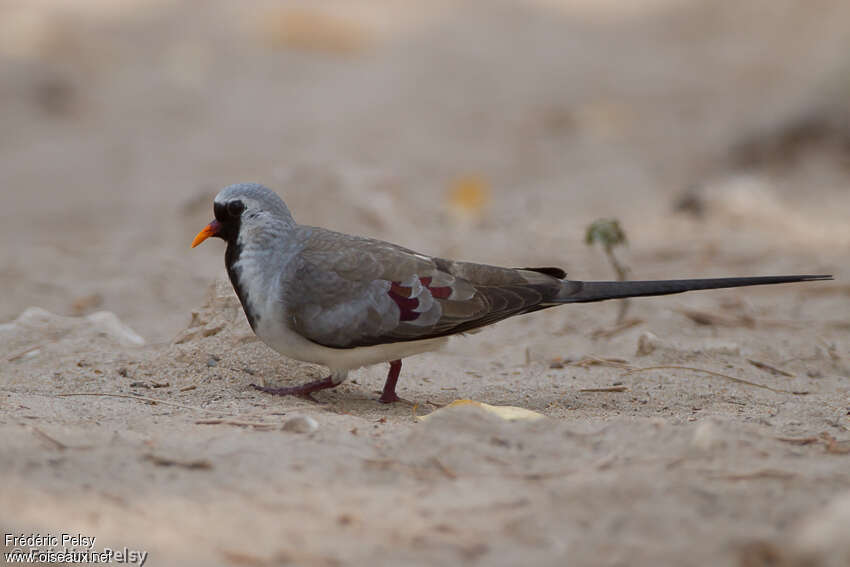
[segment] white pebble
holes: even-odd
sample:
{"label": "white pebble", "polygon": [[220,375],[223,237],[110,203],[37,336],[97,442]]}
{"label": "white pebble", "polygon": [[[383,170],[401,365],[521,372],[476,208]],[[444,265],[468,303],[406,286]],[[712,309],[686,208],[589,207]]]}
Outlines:
{"label": "white pebble", "polygon": [[636,354],[638,356],[643,356],[648,355],[655,351],[658,347],[662,345],[662,341],[653,333],[647,331],[642,333],[638,338]]}
{"label": "white pebble", "polygon": [[691,442],[691,446],[703,451],[708,451],[721,448],[725,446],[727,442],[723,438],[718,426],[710,421],[703,421],[696,426]]}
{"label": "white pebble", "polygon": [[801,564],[831,566],[845,566],[850,564],[850,492],[846,492],[841,495],[834,496],[832,500],[824,506],[818,506],[799,524],[794,541],[796,550],[801,557]]}
{"label": "white pebble", "polygon": [[290,418],[285,421],[282,427],[283,431],[298,433],[311,433],[317,430],[319,426],[318,422],[313,417],[297,415]]}

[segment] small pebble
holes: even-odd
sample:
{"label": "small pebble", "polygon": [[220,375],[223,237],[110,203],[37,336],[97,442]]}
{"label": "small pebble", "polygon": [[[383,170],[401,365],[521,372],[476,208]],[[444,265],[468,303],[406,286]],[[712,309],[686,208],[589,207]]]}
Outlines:
{"label": "small pebble", "polygon": [[85,296],[79,297],[72,302],[71,310],[74,316],[81,316],[95,308],[99,307],[103,302],[103,298],[101,294],[97,293],[95,293]]}
{"label": "small pebble", "polygon": [[794,565],[805,565],[842,566],[850,564],[850,491],[842,494],[834,494],[825,505],[818,506],[799,523],[796,530],[792,532],[792,539],[793,547],[799,558],[799,563],[794,561]]}
{"label": "small pebble", "polygon": [[723,437],[723,433],[718,426],[710,421],[703,421],[696,426],[691,441],[691,445],[697,449],[704,451],[710,451],[722,448],[726,445],[726,441]]}
{"label": "small pebble", "polygon": [[307,416],[293,416],[285,421],[281,430],[296,433],[311,433],[317,430],[319,426],[318,422],[314,418]]}
{"label": "small pebble", "polygon": [[655,351],[658,347],[662,345],[662,341],[653,333],[646,331],[641,334],[638,339],[636,353],[637,356],[643,356],[648,355]]}

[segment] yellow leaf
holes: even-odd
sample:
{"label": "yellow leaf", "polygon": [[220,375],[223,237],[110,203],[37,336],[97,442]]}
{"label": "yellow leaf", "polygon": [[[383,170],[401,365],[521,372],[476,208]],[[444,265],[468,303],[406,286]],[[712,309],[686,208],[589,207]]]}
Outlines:
{"label": "yellow leaf", "polygon": [[424,416],[417,416],[417,420],[422,421],[430,419],[437,414],[441,414],[451,410],[453,408],[468,406],[476,407],[493,414],[505,420],[511,421],[528,420],[537,420],[545,417],[544,415],[524,408],[511,406],[496,406],[473,400],[467,399],[454,400],[455,401]]}
{"label": "yellow leaf", "polygon": [[453,212],[462,216],[475,216],[479,215],[489,199],[489,187],[486,181],[478,176],[472,175],[468,175],[458,179],[451,184],[448,197],[448,203],[450,208]]}
{"label": "yellow leaf", "polygon": [[292,8],[272,10],[264,14],[258,25],[261,36],[272,47],[284,47],[302,50],[343,55],[357,53],[365,49],[371,41],[366,30],[355,21],[341,18],[317,10]]}

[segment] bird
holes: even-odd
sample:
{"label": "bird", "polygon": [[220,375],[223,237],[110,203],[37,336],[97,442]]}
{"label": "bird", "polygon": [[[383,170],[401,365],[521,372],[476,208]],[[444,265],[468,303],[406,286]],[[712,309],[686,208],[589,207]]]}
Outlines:
{"label": "bird", "polygon": [[225,265],[230,280],[253,332],[272,349],[287,357],[328,367],[328,377],[296,386],[278,388],[251,384],[253,388],[269,394],[311,397],[312,393],[340,385],[353,369],[389,361],[389,371],[379,399],[384,404],[399,401],[396,388],[404,358],[442,347],[452,335],[471,333],[507,318],[567,304],[680,293],[686,291],[833,279],[831,275],[800,275],[642,281],[583,281],[567,279],[567,274],[558,267],[509,268],[447,259],[426,255],[396,244],[296,223],[287,205],[274,191],[258,183],[239,183],[223,188],[213,202],[214,219],[193,238],[192,249],[211,236],[226,241]]}

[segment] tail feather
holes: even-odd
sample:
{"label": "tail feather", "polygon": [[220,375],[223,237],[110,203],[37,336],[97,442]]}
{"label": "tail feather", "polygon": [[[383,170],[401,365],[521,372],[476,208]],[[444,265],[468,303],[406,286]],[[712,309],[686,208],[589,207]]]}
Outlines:
{"label": "tail feather", "polygon": [[700,279],[642,281],[581,281],[565,280],[563,288],[556,298],[554,303],[568,303],[591,302],[641,296],[654,296],[681,293],[686,291],[800,282],[832,280],[832,275],[793,275],[785,276],[741,277]]}

